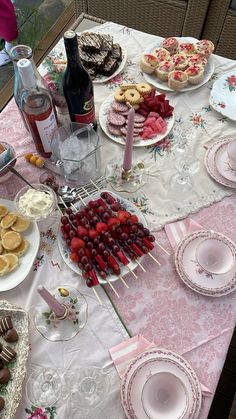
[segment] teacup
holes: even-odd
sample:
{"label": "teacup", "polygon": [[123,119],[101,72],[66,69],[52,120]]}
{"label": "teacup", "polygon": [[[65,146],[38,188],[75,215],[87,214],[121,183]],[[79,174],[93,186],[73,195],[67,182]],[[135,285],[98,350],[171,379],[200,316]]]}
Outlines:
{"label": "teacup", "polygon": [[230,165],[231,169],[236,170],[236,140],[232,140],[234,141],[230,141],[227,147],[227,151],[229,160],[229,167]]}
{"label": "teacup", "polygon": [[224,274],[231,270],[231,269],[235,263],[235,254],[231,248],[223,239],[219,239],[215,237],[210,238],[206,238],[201,241],[198,245],[196,249],[196,258],[198,263],[206,272],[217,275]]}
{"label": "teacup", "polygon": [[167,372],[160,372],[152,375],[146,382],[142,391],[142,404],[145,412],[150,419],[167,419],[171,418],[182,419],[186,414],[189,402],[187,392],[184,383],[174,374]]}

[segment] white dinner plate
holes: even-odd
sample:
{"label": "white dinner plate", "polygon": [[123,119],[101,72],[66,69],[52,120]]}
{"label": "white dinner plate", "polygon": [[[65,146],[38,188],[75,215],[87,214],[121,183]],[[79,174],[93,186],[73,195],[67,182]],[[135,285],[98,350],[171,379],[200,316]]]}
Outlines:
{"label": "white dinner plate", "polygon": [[[32,221],[29,227],[25,232],[21,233],[23,237],[25,237],[29,243],[29,247],[23,256],[19,257],[19,265],[16,269],[11,272],[0,277],[0,291],[6,291],[11,289],[15,287],[21,283],[26,277],[30,271],[36,257],[39,249],[40,239],[40,235],[38,227],[36,222]],[[0,203],[1,205],[5,205],[10,211],[16,211],[16,209],[13,201],[6,200],[1,198]]]}
{"label": "white dinner plate", "polygon": [[232,71],[222,75],[221,77],[214,82],[209,100],[210,106],[218,112],[232,120],[236,121],[236,71]]}
{"label": "white dinner plate", "polygon": [[[70,258],[70,252],[68,247],[65,241],[62,236],[61,232],[59,229],[58,238],[58,245],[60,253],[64,261],[70,269],[81,276],[82,274],[80,268]],[[143,215],[135,205],[131,202],[127,200],[122,197],[115,194],[114,192],[108,191],[110,195],[112,195],[121,205],[123,207],[129,212],[136,215],[141,223],[147,228],[147,222]],[[91,198],[94,200],[99,199],[100,195],[105,190],[102,190],[84,199],[85,204],[91,200]],[[123,265],[119,264],[121,272],[121,278],[130,272]],[[134,270],[138,265],[135,261],[130,261],[129,266],[130,270]],[[113,282],[119,279],[116,275],[112,274],[109,277],[109,282]],[[84,205],[80,201],[74,204],[78,209]],[[107,284],[107,281],[99,278],[99,282],[102,284]],[[142,259],[140,257],[140,262]]]}
{"label": "white dinner plate", "polygon": [[[2,390],[1,394],[5,400],[5,406],[1,413],[1,419],[12,419],[16,417],[16,411],[22,396],[22,388],[25,377],[26,369],[26,364],[29,352],[29,320],[27,312],[22,308],[12,304],[4,300],[0,300],[0,318],[6,316],[10,316],[12,320],[14,329],[16,329],[19,338],[17,342],[9,344],[16,351],[17,355],[10,368],[11,374],[11,378],[6,387],[2,385]],[[4,347],[7,343],[1,337],[1,343]]]}
{"label": "white dinner plate", "polygon": [[230,167],[229,162],[228,152],[227,151],[228,143],[223,143],[217,150],[215,154],[215,165],[219,173],[226,179],[236,183],[236,170],[234,170]]}
{"label": "white dinner plate", "polygon": [[[205,64],[204,73],[204,78],[202,82],[196,85],[189,85],[186,87],[178,91],[178,93],[197,89],[206,83],[212,76],[214,72],[214,59],[212,55],[211,55],[208,60],[206,66]],[[161,89],[167,91],[174,91],[176,90],[172,89],[168,86],[167,82],[159,80],[155,75],[156,74],[149,74],[143,73],[143,75],[146,81],[154,86],[159,89]],[[155,48],[162,47],[162,43],[165,38],[161,38],[161,39],[153,43],[145,49],[144,53],[142,54],[150,54]],[[196,38],[188,37],[176,37],[176,38],[179,42],[180,43],[189,43],[187,42],[195,43],[198,41]]]}
{"label": "white dinner plate", "polygon": [[229,247],[236,253],[236,247],[235,243],[225,236],[219,233],[208,230],[200,230],[187,236],[179,244],[175,253],[175,263],[178,274],[185,284],[195,291],[206,296],[219,297],[233,292],[236,288],[236,264],[234,264],[230,271],[224,274],[217,275],[208,273],[201,268],[196,259],[196,249],[198,245],[204,238],[215,237],[219,240],[223,238],[225,243],[228,243]]}
{"label": "white dinner plate", "polygon": [[197,418],[201,405],[201,389],[199,381],[194,371],[184,358],[173,352],[162,348],[151,348],[137,356],[135,360],[133,360],[123,376],[121,384],[121,398],[124,409],[128,418],[131,419],[148,419],[142,405],[142,392],[143,388],[150,376],[160,372],[170,372],[179,378],[185,387],[188,399],[188,404],[186,413],[184,418],[193,419]]}
{"label": "white dinner plate", "polygon": [[[111,104],[114,100],[114,94],[110,94],[105,100],[102,104],[100,108],[99,115],[99,122],[101,127],[104,132],[110,139],[119,144],[124,145],[125,145],[125,141],[123,137],[121,136],[116,136],[111,134],[107,127],[107,118],[108,110]],[[157,135],[153,138],[145,140],[140,140],[136,142],[133,143],[133,147],[140,147],[149,146],[153,144],[155,144],[165,138],[171,130],[173,126],[175,118],[174,115],[174,111],[171,117],[165,119],[167,123],[167,129],[165,133],[163,134],[159,134]]]}
{"label": "white dinner plate", "polygon": [[231,140],[232,139],[224,139],[216,142],[211,145],[208,149],[205,156],[205,164],[207,171],[212,178],[217,182],[224,186],[226,186],[230,188],[236,188],[236,182],[227,179],[221,175],[217,169],[215,160],[215,156],[217,151],[223,144],[227,145]]}
{"label": "white dinner plate", "polygon": [[119,64],[119,66],[115,72],[111,75],[109,76],[105,76],[101,74],[97,74],[95,78],[92,80],[94,84],[99,84],[104,83],[110,80],[116,76],[121,73],[124,68],[126,64],[127,58],[127,52],[125,48],[121,47],[122,53],[122,59]]}

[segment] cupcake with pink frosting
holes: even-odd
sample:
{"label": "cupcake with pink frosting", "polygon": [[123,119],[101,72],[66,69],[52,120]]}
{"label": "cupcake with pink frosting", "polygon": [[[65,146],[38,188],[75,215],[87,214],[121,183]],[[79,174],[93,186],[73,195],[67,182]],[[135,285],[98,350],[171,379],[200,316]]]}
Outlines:
{"label": "cupcake with pink frosting", "polygon": [[186,69],[188,65],[188,60],[186,54],[182,53],[183,54],[175,54],[171,57],[171,61],[172,61],[176,70],[182,70],[182,71]]}
{"label": "cupcake with pink frosting", "polygon": [[199,40],[195,45],[195,51],[200,54],[207,58],[214,52],[214,45],[212,41],[208,40]]}
{"label": "cupcake with pink frosting", "polygon": [[168,85],[171,89],[176,90],[180,90],[187,86],[188,82],[188,77],[185,71],[175,70],[171,72],[170,72],[168,76]]}
{"label": "cupcake with pink frosting", "polygon": [[192,85],[196,85],[202,82],[204,78],[204,70],[203,66],[199,65],[195,65],[187,68],[185,72],[188,78],[188,83]]}
{"label": "cupcake with pink frosting", "polygon": [[155,71],[155,73],[158,79],[163,81],[167,81],[168,80],[168,76],[171,71],[174,70],[174,65],[172,61],[165,60],[160,63]]}
{"label": "cupcake with pink frosting", "polygon": [[170,54],[167,50],[167,49],[160,47],[155,48],[152,52],[152,54],[156,56],[158,63],[160,63],[162,61],[169,60],[170,58]]}
{"label": "cupcake with pink frosting", "polygon": [[155,55],[151,54],[144,54],[141,59],[140,63],[140,67],[143,72],[148,74],[152,74],[155,70],[157,66],[158,62],[157,58]]}
{"label": "cupcake with pink frosting", "polygon": [[175,54],[178,50],[178,46],[179,46],[178,40],[174,37],[167,37],[169,38],[165,38],[162,45],[170,54],[171,55]]}

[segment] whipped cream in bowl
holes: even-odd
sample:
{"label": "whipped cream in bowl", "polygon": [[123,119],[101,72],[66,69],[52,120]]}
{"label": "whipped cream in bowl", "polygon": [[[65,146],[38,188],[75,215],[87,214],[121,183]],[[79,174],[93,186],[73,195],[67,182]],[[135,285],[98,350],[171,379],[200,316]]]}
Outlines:
{"label": "whipped cream in bowl", "polygon": [[23,187],[17,194],[14,201],[18,212],[24,217],[31,220],[39,221],[46,218],[54,213],[57,207],[57,197],[54,191],[49,187],[45,185],[41,184],[34,184],[32,189],[28,186]]}

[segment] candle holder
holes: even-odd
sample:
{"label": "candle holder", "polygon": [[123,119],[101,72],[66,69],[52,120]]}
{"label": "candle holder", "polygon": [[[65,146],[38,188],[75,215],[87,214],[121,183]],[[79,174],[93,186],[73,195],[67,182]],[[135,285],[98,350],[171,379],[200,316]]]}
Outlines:
{"label": "candle holder", "polygon": [[58,317],[43,299],[41,304],[33,307],[30,311],[30,315],[33,321],[33,323],[37,331],[46,339],[52,341],[66,341],[71,339],[79,333],[86,325],[88,314],[88,308],[86,299],[77,289],[68,285],[59,285],[56,289],[52,290],[52,294],[57,300],[60,303],[65,307],[64,315]]}
{"label": "candle holder", "polygon": [[149,176],[149,172],[145,169],[145,165],[142,161],[134,162],[132,165],[130,170],[123,170],[123,161],[112,160],[106,167],[106,170],[105,174],[106,180],[111,186],[115,191],[121,192],[125,192],[134,193],[148,183]]}

